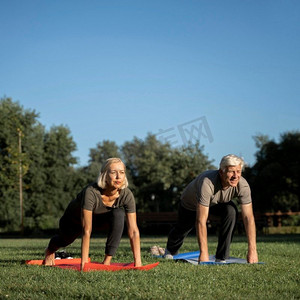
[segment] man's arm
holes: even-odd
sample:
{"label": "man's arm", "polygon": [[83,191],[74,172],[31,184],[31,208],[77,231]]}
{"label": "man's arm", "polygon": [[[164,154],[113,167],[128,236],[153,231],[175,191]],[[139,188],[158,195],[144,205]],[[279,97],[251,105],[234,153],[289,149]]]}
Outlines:
{"label": "man's arm", "polygon": [[208,247],[207,238],[207,225],[206,225],[208,217],[209,209],[209,207],[204,206],[198,203],[197,206],[196,228],[197,233],[197,237],[200,251],[199,262],[204,261],[209,261]]}
{"label": "man's arm", "polygon": [[252,203],[248,204],[243,204],[241,205],[241,209],[243,221],[245,227],[248,243],[248,248],[247,261],[250,263],[256,263],[258,262],[258,258],[256,244],[256,229],[253,211]]}

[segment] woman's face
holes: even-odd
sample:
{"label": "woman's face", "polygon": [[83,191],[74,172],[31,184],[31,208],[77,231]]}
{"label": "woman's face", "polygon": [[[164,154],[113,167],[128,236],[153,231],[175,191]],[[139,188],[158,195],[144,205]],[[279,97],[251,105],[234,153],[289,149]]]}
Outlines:
{"label": "woman's face", "polygon": [[125,166],[120,162],[116,163],[112,163],[109,168],[108,170],[107,183],[108,187],[113,187],[111,188],[119,189],[123,186],[125,178]]}

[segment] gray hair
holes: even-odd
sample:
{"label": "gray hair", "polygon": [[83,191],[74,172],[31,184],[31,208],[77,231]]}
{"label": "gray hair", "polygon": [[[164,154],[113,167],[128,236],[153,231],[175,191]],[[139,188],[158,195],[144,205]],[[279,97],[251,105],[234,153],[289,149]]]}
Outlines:
{"label": "gray hair", "polygon": [[[126,167],[122,160],[119,158],[108,158],[102,166],[99,174],[97,179],[97,183],[100,188],[105,189],[107,186],[107,178],[110,165],[114,163],[121,163],[124,165],[124,169],[126,172]],[[127,177],[125,172],[125,176],[124,183],[121,188],[122,189],[128,187],[128,182]]]}
{"label": "gray hair", "polygon": [[221,159],[220,166],[219,168],[224,172],[226,171],[226,167],[230,166],[234,166],[241,165],[242,171],[243,169],[245,164],[244,160],[240,157],[237,156],[233,154],[230,154],[225,156]]}

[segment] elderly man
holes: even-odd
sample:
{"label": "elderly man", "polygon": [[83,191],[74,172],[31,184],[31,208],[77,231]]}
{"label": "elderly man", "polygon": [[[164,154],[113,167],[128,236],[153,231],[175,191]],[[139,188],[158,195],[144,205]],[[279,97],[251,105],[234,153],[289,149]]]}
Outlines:
{"label": "elderly man", "polygon": [[240,157],[230,154],[221,159],[219,170],[209,170],[202,173],[191,182],[185,189],[182,195],[178,213],[178,221],[174,228],[170,231],[164,257],[171,259],[173,255],[177,254],[180,247],[182,246],[184,239],[196,224],[196,229],[200,252],[199,262],[209,261],[207,234],[207,220],[209,214],[220,216],[220,229],[216,254],[216,261],[222,262],[229,258],[230,247],[238,215],[238,210],[232,199],[236,197],[241,207],[242,217],[247,236],[248,244],[247,262],[254,263],[258,262],[258,257],[256,247],[256,230],[253,212],[250,188],[246,180],[241,176],[244,162]]}

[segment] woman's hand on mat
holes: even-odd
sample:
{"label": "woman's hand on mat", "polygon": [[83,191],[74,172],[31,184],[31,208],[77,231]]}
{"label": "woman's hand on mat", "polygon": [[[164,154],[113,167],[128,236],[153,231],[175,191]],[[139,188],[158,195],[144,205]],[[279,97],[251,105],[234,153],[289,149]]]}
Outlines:
{"label": "woman's hand on mat", "polygon": [[84,269],[85,264],[88,263],[88,260],[82,259],[81,262],[81,266],[80,270],[83,271]]}
{"label": "woman's hand on mat", "polygon": [[141,267],[142,265],[142,264],[141,260],[138,260],[134,262],[134,266],[137,267]]}
{"label": "woman's hand on mat", "polygon": [[81,263],[81,265],[80,270],[83,271],[84,269],[84,267],[85,263]]}
{"label": "woman's hand on mat", "polygon": [[86,263],[85,261],[82,261],[80,270],[83,271],[84,269],[84,267]]}

